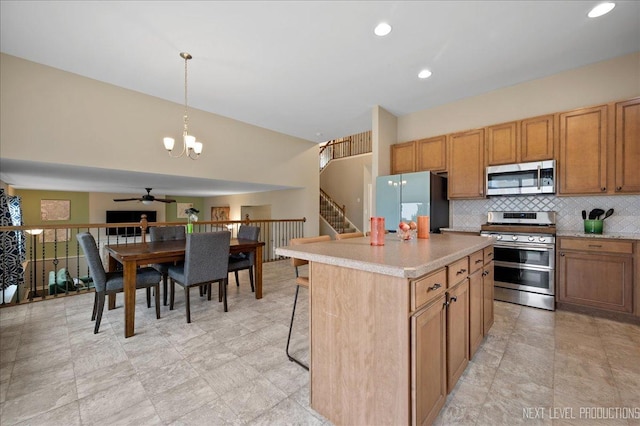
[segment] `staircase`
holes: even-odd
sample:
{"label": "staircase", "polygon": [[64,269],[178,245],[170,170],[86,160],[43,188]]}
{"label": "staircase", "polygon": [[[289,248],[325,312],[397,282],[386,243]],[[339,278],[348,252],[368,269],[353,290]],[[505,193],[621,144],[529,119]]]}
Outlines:
{"label": "staircase", "polygon": [[346,216],[345,206],[340,206],[327,194],[320,188],[320,214],[330,225],[337,233],[343,233],[356,232],[358,231],[351,223]]}

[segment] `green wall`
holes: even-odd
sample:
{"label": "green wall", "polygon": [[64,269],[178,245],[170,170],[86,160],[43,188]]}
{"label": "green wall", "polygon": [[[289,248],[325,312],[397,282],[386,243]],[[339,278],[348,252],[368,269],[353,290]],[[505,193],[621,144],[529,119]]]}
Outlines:
{"label": "green wall", "polygon": [[[50,191],[36,190],[20,190],[16,189],[13,194],[21,197],[21,201],[23,217],[23,222],[25,226],[51,225],[59,225],[84,224],[89,223],[89,193],[83,192]],[[36,259],[43,258],[60,258],[65,257],[67,253],[75,254],[77,250],[77,245],[75,237],[76,230],[72,229],[67,242],[62,241],[54,242],[51,233],[47,237],[47,241],[45,245],[43,254],[41,244],[36,243],[35,250],[35,255]],[[41,200],[70,200],[70,215],[69,220],[42,220],[41,215]],[[33,241],[33,237],[26,234],[27,240],[27,256],[30,257]]]}
{"label": "green wall", "polygon": [[166,222],[187,222],[187,218],[177,218],[177,203],[188,203],[192,203],[195,209],[199,210],[198,216],[199,220],[208,220],[208,213],[204,211],[205,202],[203,198],[197,197],[173,196],[168,196],[165,198],[175,199],[176,203],[166,204],[165,209],[165,214]]}

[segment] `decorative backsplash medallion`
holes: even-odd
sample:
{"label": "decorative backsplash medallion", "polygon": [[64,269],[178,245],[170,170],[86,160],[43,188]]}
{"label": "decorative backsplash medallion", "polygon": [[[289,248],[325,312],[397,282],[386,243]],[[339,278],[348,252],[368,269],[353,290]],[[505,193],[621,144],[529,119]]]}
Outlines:
{"label": "decorative backsplash medallion", "polygon": [[625,195],[570,197],[560,197],[553,195],[536,195],[532,196],[513,196],[493,197],[482,200],[451,200],[452,222],[449,228],[466,228],[479,229],[482,224],[486,223],[488,211],[557,211],[557,230],[562,231],[583,231],[583,221],[581,215],[582,210],[590,211],[595,208],[606,210],[613,208],[615,213],[605,221],[605,232],[626,233],[640,233],[640,195]]}

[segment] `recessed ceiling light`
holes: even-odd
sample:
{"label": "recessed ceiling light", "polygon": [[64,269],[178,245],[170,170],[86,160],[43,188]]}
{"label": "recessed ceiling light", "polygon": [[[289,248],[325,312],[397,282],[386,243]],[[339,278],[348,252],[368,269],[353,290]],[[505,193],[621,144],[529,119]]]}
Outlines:
{"label": "recessed ceiling light", "polygon": [[381,23],[380,23],[375,27],[374,32],[377,36],[384,36],[388,35],[391,31],[391,27],[388,23],[384,22],[383,22]]}
{"label": "recessed ceiling light", "polygon": [[594,18],[599,17],[608,13],[615,7],[615,3],[611,2],[605,2],[596,6],[589,12],[587,16],[590,18]]}
{"label": "recessed ceiling light", "polygon": [[429,78],[432,74],[432,72],[431,71],[427,69],[423,69],[418,73],[418,77],[421,79],[425,79]]}

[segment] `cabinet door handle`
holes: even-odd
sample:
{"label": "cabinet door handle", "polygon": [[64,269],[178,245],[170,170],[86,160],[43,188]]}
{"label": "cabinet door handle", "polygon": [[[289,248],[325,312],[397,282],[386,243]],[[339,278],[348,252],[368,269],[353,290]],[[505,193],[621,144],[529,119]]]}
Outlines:
{"label": "cabinet door handle", "polygon": [[616,191],[621,191],[622,189],[621,185],[620,187],[619,185],[617,188],[616,186]]}
{"label": "cabinet door handle", "polygon": [[456,296],[452,296],[450,299],[451,302],[455,302],[457,301],[457,297]]}
{"label": "cabinet door handle", "polygon": [[447,299],[443,304],[443,309],[448,307],[450,303],[449,302]]}
{"label": "cabinet door handle", "polygon": [[438,289],[442,287],[443,286],[439,283],[435,283],[432,287],[427,287],[427,291],[433,291]]}
{"label": "cabinet door handle", "polygon": [[606,187],[601,187],[601,191],[604,192],[606,191]]}
{"label": "cabinet door handle", "polygon": [[489,274],[489,271],[483,271],[482,276],[485,276]]}
{"label": "cabinet door handle", "polygon": [[560,256],[563,257],[566,255],[564,253],[560,253]]}

